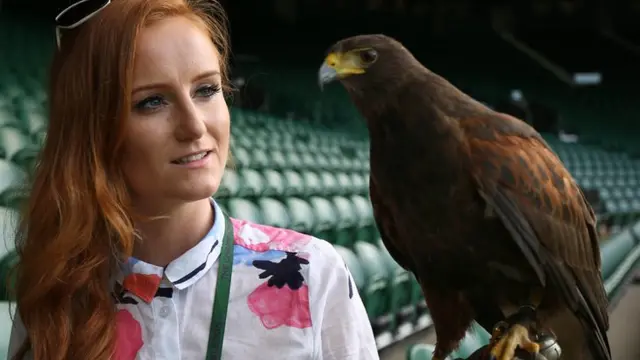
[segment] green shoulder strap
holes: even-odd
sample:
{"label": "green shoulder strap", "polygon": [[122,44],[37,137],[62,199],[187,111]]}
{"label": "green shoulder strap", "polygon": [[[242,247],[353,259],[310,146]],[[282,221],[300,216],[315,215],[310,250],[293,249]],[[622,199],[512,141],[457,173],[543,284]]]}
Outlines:
{"label": "green shoulder strap", "polygon": [[206,360],[221,360],[222,349],[229,299],[233,262],[233,251],[234,239],[233,226],[228,216],[224,213],[225,223],[225,231],[220,255],[216,286],[209,335]]}

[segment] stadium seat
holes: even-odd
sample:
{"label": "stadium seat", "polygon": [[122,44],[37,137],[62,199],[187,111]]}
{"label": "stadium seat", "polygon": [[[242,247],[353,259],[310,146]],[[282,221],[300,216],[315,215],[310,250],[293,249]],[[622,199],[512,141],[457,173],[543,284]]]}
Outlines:
{"label": "stadium seat", "polygon": [[315,225],[313,231],[314,235],[320,238],[326,239],[335,244],[335,239],[331,239],[335,233],[335,229],[337,222],[337,215],[335,209],[329,200],[326,198],[318,196],[313,196],[309,198],[309,203],[313,211],[313,215],[315,220]]}
{"label": "stadium seat", "polygon": [[334,233],[333,237],[336,244],[347,246],[351,246],[354,240],[355,231],[357,220],[352,203],[348,198],[341,196],[334,196],[330,198],[332,204],[335,209],[337,219],[334,228]]}
{"label": "stadium seat", "polygon": [[4,207],[0,207],[0,290],[0,300],[7,298],[7,283],[10,267],[15,263],[15,254],[14,250],[17,227],[20,219],[20,213],[13,209]]}
{"label": "stadium seat", "polygon": [[[413,344],[408,347],[406,353],[406,360],[432,360],[433,352],[435,350],[435,346],[430,344]],[[450,360],[452,357],[448,357],[444,360]]]}
{"label": "stadium seat", "polygon": [[362,265],[366,278],[366,285],[362,294],[366,309],[372,323],[373,329],[376,334],[389,330],[393,323],[393,315],[391,312],[389,297],[391,288],[389,286],[390,281],[386,266],[378,248],[373,244],[361,241],[357,241],[354,245],[355,252]]}
{"label": "stadium seat", "polygon": [[308,196],[322,194],[322,181],[320,177],[316,172],[307,170],[302,172],[302,177],[305,187],[305,194]]}
{"label": "stadium seat", "polygon": [[411,274],[397,263],[393,258],[381,240],[378,240],[378,247],[383,260],[389,275],[391,291],[390,292],[390,305],[391,311],[395,314],[396,318],[399,323],[412,322],[415,318],[415,308],[412,303],[412,289],[414,285],[411,280]]}
{"label": "stadium seat", "polygon": [[2,324],[0,327],[0,358],[4,359],[7,355],[9,350],[9,344],[12,327],[13,317],[14,316],[16,303],[10,303],[7,301],[2,301],[0,304],[0,324]]}
{"label": "stadium seat", "polygon": [[321,194],[327,196],[338,193],[338,183],[336,178],[334,174],[329,171],[320,171],[319,175],[321,184]]}
{"label": "stadium seat", "polygon": [[367,194],[369,190],[368,187],[368,176],[365,177],[365,176],[360,173],[356,172],[352,172],[354,173],[351,173],[351,177],[353,185],[353,189],[355,194]]}
{"label": "stadium seat", "polygon": [[283,177],[282,173],[276,170],[272,169],[266,169],[261,173],[264,180],[263,186],[264,184],[263,195],[265,196],[276,197],[280,197],[284,195],[286,186]]}
{"label": "stadium seat", "polygon": [[288,196],[301,196],[305,194],[305,183],[303,178],[300,173],[294,170],[283,170],[282,174],[285,185],[284,191],[283,195]]}
{"label": "stadium seat", "polygon": [[258,199],[257,203],[260,209],[264,223],[264,224],[277,227],[284,228],[289,228],[291,221],[287,209],[283,203],[273,198],[266,197]]}
{"label": "stadium seat", "polygon": [[339,171],[335,176],[337,184],[337,188],[335,193],[339,195],[349,195],[354,193],[353,180],[346,171]]}
{"label": "stadium seat", "polygon": [[263,219],[260,210],[256,204],[246,199],[238,198],[232,198],[227,202],[227,206],[230,216],[236,218],[253,222],[258,223],[262,223]]}
{"label": "stadium seat", "polygon": [[253,148],[255,149],[250,150],[251,167],[255,169],[261,169],[270,168],[272,164],[270,159],[267,153],[262,149]]}
{"label": "stadium seat", "polygon": [[262,195],[264,190],[264,180],[261,174],[255,169],[244,168],[237,171],[240,179],[240,187],[237,194],[240,197],[258,197]]}
{"label": "stadium seat", "polygon": [[638,243],[633,237],[630,230],[624,230],[608,240],[605,244],[601,246],[602,272],[603,279],[607,279],[615,271],[617,267]]}
{"label": "stadium seat", "polygon": [[352,195],[350,198],[353,204],[353,208],[355,212],[357,220],[357,229],[354,240],[359,240],[373,242],[377,241],[378,237],[376,235],[377,232],[373,217],[373,210],[370,202],[367,197],[360,195]]}
{"label": "stadium seat", "polygon": [[0,157],[4,158],[8,160],[12,160],[15,154],[22,150],[33,146],[33,144],[28,136],[20,131],[18,128],[8,127],[0,127]]}
{"label": "stadium seat", "polygon": [[243,168],[252,167],[251,155],[246,148],[242,147],[233,147],[231,151],[232,156],[234,165],[239,169]]}
{"label": "stadium seat", "polygon": [[338,245],[333,246],[343,259],[353,278],[355,285],[359,292],[362,292],[365,287],[366,283],[366,278],[362,267],[357,256],[353,252],[353,251],[345,247]]}
{"label": "stadium seat", "polygon": [[[307,201],[294,197],[285,198],[285,206],[287,207],[291,223],[290,228],[300,232],[310,234],[314,227],[315,220],[313,210]],[[326,239],[324,240],[330,241],[330,239]]]}
{"label": "stadium seat", "polygon": [[0,192],[0,206],[6,207],[18,210],[21,210],[29,195],[29,189],[27,188],[27,184],[15,184],[10,186],[6,188]]}
{"label": "stadium seat", "polygon": [[270,161],[269,167],[273,169],[284,169],[288,167],[287,161],[287,157],[284,152],[278,149],[275,149],[267,144],[267,149],[269,149],[269,163]]}
{"label": "stadium seat", "polygon": [[220,185],[216,194],[216,198],[225,198],[237,196],[240,186],[240,179],[237,173],[234,169],[226,169],[222,178]]}
{"label": "stadium seat", "polygon": [[8,189],[20,184],[24,184],[27,177],[26,172],[14,164],[4,159],[0,159],[0,194]]}

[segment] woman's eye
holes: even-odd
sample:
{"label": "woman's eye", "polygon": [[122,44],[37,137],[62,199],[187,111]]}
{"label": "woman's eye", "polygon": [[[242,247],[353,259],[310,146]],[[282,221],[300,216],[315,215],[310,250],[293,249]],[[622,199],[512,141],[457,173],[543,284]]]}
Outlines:
{"label": "woman's eye", "polygon": [[162,97],[158,96],[150,96],[152,97],[148,97],[141,101],[136,104],[135,107],[138,110],[153,110],[157,108],[166,104],[166,102]]}
{"label": "woman's eye", "polygon": [[209,97],[211,97],[217,94],[220,90],[220,86],[218,86],[206,85],[199,88],[196,92],[198,96]]}

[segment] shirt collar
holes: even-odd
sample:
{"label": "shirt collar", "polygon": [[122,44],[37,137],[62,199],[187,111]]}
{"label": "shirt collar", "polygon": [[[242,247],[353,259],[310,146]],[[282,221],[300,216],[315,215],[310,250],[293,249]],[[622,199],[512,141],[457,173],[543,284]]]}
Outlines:
{"label": "shirt collar", "polygon": [[155,265],[146,263],[133,257],[129,258],[122,268],[121,284],[124,289],[146,302],[152,301],[161,285],[168,285],[180,289],[187,288],[202,278],[218,259],[221,251],[221,246],[225,231],[225,215],[212,197],[211,202],[215,216],[214,224],[208,233],[193,247],[163,268]]}

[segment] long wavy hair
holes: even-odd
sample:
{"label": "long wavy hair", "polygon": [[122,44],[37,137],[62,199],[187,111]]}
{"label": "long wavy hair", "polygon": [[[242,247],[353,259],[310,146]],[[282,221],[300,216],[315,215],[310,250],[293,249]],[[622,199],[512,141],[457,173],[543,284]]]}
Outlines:
{"label": "long wavy hair", "polygon": [[185,16],[208,32],[219,53],[224,84],[228,87],[227,66],[229,50],[226,15],[218,2],[202,0],[114,0],[108,6],[80,27],[63,32],[61,47],[55,54],[51,70],[49,95],[50,121],[47,135],[36,169],[30,197],[21,221],[16,240],[16,247],[20,260],[15,270],[16,281],[15,292],[18,313],[29,335],[15,358],[20,360],[31,349],[35,360],[88,359],[109,360],[115,351],[116,308],[112,295],[112,283],[120,262],[131,255],[134,243],[134,216],[125,180],[120,167],[126,121],[130,110],[134,58],[137,36],[144,27],[168,17]]}

